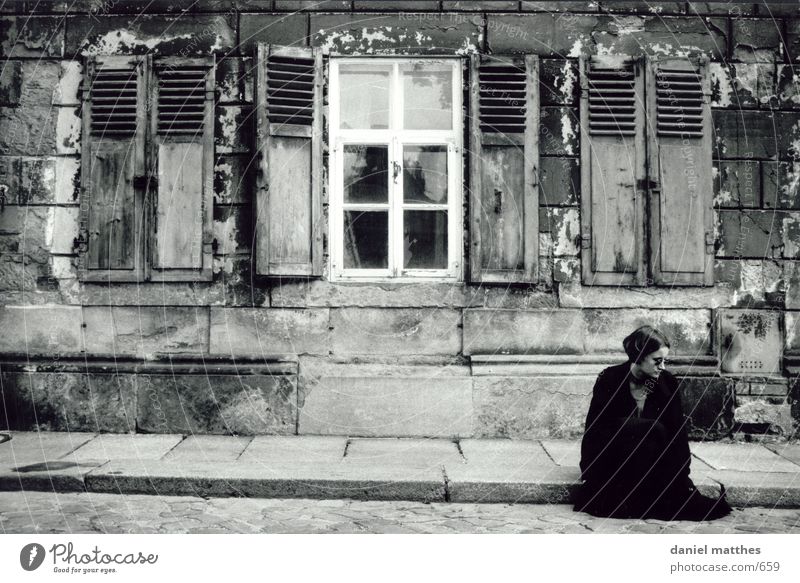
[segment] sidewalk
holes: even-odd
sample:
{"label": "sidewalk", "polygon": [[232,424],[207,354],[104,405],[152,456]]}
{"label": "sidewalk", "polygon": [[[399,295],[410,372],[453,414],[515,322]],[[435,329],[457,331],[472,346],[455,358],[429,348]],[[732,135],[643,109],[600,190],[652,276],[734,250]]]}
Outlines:
{"label": "sidewalk", "polygon": [[[579,442],[560,440],[525,441],[462,439],[457,442],[443,439],[383,439],[309,436],[264,436],[260,437],[105,434],[46,432],[12,432],[13,439],[0,445],[0,490],[14,490],[231,497],[342,499],[566,504],[579,482]],[[718,495],[724,486],[730,505],[800,508],[800,444],[697,443],[692,443],[692,477],[699,489],[709,495]]]}

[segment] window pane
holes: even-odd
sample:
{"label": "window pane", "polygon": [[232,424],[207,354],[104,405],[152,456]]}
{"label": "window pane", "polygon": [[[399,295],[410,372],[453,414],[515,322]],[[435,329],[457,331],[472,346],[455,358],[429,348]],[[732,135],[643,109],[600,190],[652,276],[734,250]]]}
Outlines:
{"label": "window pane", "polygon": [[403,155],[403,186],[405,202],[436,203],[447,204],[447,146],[404,146]]}
{"label": "window pane", "polygon": [[389,125],[389,94],[391,70],[391,66],[341,65],[339,69],[340,99],[340,129],[387,129]]}
{"label": "window pane", "polygon": [[401,68],[404,93],[404,129],[432,129],[447,130],[452,129],[452,67],[434,63],[403,64]]}
{"label": "window pane", "polygon": [[344,145],[344,203],[388,203],[388,146]]}
{"label": "window pane", "polygon": [[404,211],[404,268],[409,269],[446,269],[448,265],[447,240],[447,211]]}
{"label": "window pane", "polygon": [[388,268],[388,213],[384,211],[344,211],[344,269]]}

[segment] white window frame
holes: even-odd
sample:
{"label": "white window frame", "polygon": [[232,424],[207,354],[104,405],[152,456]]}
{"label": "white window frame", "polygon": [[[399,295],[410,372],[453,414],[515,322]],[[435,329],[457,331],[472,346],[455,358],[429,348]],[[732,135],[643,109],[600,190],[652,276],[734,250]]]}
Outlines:
{"label": "white window frame", "polygon": [[[329,162],[330,272],[332,281],[384,281],[388,282],[437,281],[462,281],[464,276],[463,261],[462,146],[463,140],[462,98],[462,62],[459,58],[425,57],[389,58],[383,57],[359,58],[338,57],[330,59],[329,91],[329,133],[330,149]],[[389,204],[347,205],[348,210],[388,209],[389,215],[388,269],[344,269],[344,146],[349,144],[368,145],[387,145],[389,158]],[[423,62],[449,63],[453,71],[452,126],[451,130],[402,130],[403,114],[403,93],[401,83],[400,64]],[[376,63],[391,64],[389,129],[368,130],[339,129],[340,112],[339,93],[339,66],[355,64],[375,65]],[[448,190],[447,204],[403,203],[403,172],[393,181],[392,166],[395,161],[402,166],[403,145],[447,145]],[[448,214],[448,267],[444,269],[403,269],[404,254],[403,241],[403,209],[445,209]]]}

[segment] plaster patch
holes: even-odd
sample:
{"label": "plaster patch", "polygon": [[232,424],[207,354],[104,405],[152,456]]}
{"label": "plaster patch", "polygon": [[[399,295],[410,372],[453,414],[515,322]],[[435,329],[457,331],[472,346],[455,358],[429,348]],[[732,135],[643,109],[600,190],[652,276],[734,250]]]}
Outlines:
{"label": "plaster patch", "polygon": [[568,111],[565,110],[562,116],[561,125],[562,141],[566,154],[570,155],[574,155],[573,141],[577,136],[577,128],[573,127],[572,120]]}
{"label": "plaster patch", "polygon": [[634,16],[628,17],[619,17],[615,19],[611,26],[612,31],[616,28],[616,34],[622,36],[644,32],[645,28],[645,24],[642,18]]}
{"label": "plaster patch", "polygon": [[780,189],[784,200],[787,201],[791,201],[800,194],[800,162],[795,162],[785,165],[787,172]]}
{"label": "plaster patch", "polygon": [[574,42],[572,47],[567,55],[568,57],[577,58],[583,55],[583,39],[578,39],[574,41]]}
{"label": "plaster patch", "polygon": [[579,254],[579,249],[577,245],[577,238],[580,232],[579,221],[579,217],[577,209],[567,208],[556,208],[552,210],[552,222],[554,229],[552,233],[553,241],[553,254],[559,256],[573,256]]}
{"label": "plaster patch", "polygon": [[60,105],[80,105],[79,93],[79,89],[82,78],[82,67],[80,63],[76,61],[62,61],[59,81],[53,93],[53,103]]}
{"label": "plaster patch", "polygon": [[214,226],[215,236],[219,243],[218,253],[223,254],[236,253],[238,245],[238,215],[232,214],[223,221],[215,220]]}
{"label": "plaster patch", "polygon": [[59,154],[80,154],[81,118],[76,115],[75,111],[76,107],[59,107],[58,111],[56,133],[56,152]]}
{"label": "plaster patch", "polygon": [[565,61],[560,74],[555,75],[554,84],[559,92],[560,91],[562,96],[568,99],[572,96],[577,81],[577,77],[574,69],[569,61]]}
{"label": "plaster patch", "polygon": [[225,107],[223,108],[217,108],[222,110],[218,115],[219,125],[222,139],[216,144],[216,154],[233,153],[233,145],[236,141],[237,121],[237,116],[240,110],[235,107]]}
{"label": "plaster patch", "polygon": [[740,262],[740,284],[739,289],[734,292],[734,296],[737,301],[742,299],[751,298],[756,301],[760,301],[764,300],[764,292],[763,271],[761,262],[757,260],[748,260]]}
{"label": "plaster patch", "polygon": [[55,160],[55,202],[58,204],[73,204],[78,202],[78,192],[80,161],[74,158],[57,157]]}

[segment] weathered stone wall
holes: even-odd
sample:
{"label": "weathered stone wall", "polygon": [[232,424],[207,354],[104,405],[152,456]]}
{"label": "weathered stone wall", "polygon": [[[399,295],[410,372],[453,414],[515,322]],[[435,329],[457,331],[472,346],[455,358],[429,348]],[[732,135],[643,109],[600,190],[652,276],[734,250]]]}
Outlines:
{"label": "weathered stone wall", "polygon": [[[219,0],[157,0],[147,5],[116,0],[6,2],[0,9],[0,141],[0,317],[3,393],[12,426],[119,431],[295,432],[382,435],[574,436],[580,433],[595,374],[621,354],[620,339],[636,325],[651,321],[671,335],[674,353],[684,359],[684,399],[698,439],[742,431],[794,435],[800,415],[792,364],[800,345],[800,145],[800,19],[793,5],[702,3],[455,1],[406,2]],[[253,49],[260,42],[323,47],[342,54],[449,54],[533,52],[541,56],[540,183],[540,283],[522,287],[457,284],[336,284],[326,280],[270,280],[253,276]],[[715,286],[708,288],[621,288],[580,285],[580,156],[578,56],[612,54],[709,55],[712,61],[716,235]],[[78,93],[85,54],[217,55],[214,205],[214,280],[207,283],[90,284],[78,281],[74,240],[78,235],[81,123]],[[274,381],[255,370],[250,382],[240,382],[236,366],[203,376],[203,362],[273,362],[279,357],[293,358],[299,368]],[[193,362],[171,381],[166,372],[140,377],[147,363],[169,367],[177,358]],[[496,358],[489,371],[475,364],[485,354]]]}

